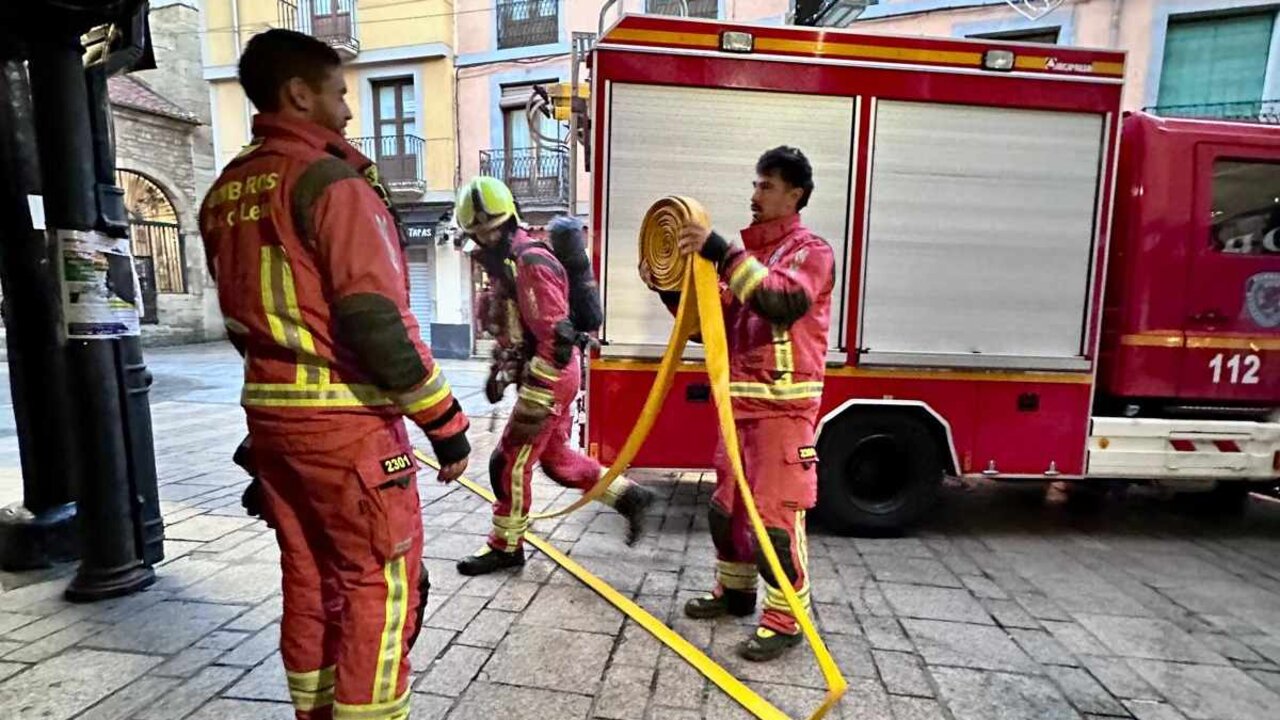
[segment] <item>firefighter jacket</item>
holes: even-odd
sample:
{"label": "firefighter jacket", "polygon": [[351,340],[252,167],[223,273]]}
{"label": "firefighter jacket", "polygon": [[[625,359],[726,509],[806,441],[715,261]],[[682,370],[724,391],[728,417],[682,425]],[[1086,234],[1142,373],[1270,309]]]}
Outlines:
{"label": "firefighter jacket", "polygon": [[493,286],[479,303],[485,310],[490,329],[497,331],[494,338],[500,347],[517,350],[522,365],[518,372],[519,398],[555,413],[555,391],[561,380],[577,358],[576,333],[569,318],[569,286],[567,273],[550,248],[543,242],[530,237],[523,229],[517,229],[508,248],[499,250],[501,265],[491,261],[486,264],[493,269]]}
{"label": "firefighter jacket", "polygon": [[[797,215],[748,227],[741,231],[743,246],[732,246],[714,231],[701,254],[717,263],[721,278],[727,344],[730,355],[730,394],[736,418],[795,416],[814,417],[819,407],[823,388],[830,316],[830,298],[834,283],[834,256],[829,244],[806,229]],[[664,301],[673,312],[679,301],[679,293],[662,293]]]}
{"label": "firefighter jacket", "polygon": [[420,334],[418,324],[409,310],[405,261],[394,220],[376,189],[375,166],[338,134],[313,124],[262,113],[254,118],[254,141],[224,169],[202,204],[200,223],[210,269],[218,285],[219,300],[231,341],[245,358],[245,381],[242,398],[255,446],[289,452],[331,451],[406,415],[425,431],[441,463],[452,463],[468,455],[467,419]]}

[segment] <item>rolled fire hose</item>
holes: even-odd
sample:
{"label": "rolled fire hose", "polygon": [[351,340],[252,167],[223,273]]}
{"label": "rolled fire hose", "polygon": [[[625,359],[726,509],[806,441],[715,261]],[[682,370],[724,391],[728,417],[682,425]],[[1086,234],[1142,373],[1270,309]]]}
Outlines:
{"label": "rolled fire hose", "polygon": [[673,330],[656,377],[636,424],[613,463],[593,488],[567,507],[553,512],[530,515],[530,520],[568,514],[601,497],[609,486],[631,463],[652,428],[673,382],[689,337],[700,331],[710,383],[720,426],[734,478],[760,548],[818,662],[828,688],[823,702],[810,718],[817,719],[825,716],[847,689],[847,683],[784,572],[760,516],[744,474],[729,393],[729,362],[719,280],[714,264],[700,257],[683,256],[677,244],[683,228],[693,221],[710,228],[709,215],[697,200],[673,196],[661,199],[650,208],[643,221],[639,245],[641,262],[648,266],[650,287],[656,290],[682,290]]}

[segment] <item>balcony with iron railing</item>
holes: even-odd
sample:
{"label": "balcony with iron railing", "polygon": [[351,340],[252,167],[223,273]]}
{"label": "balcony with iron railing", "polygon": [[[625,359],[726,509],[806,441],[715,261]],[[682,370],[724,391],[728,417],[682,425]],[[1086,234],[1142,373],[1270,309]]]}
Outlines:
{"label": "balcony with iron railing", "polygon": [[557,43],[560,35],[559,0],[509,0],[497,3],[496,16],[497,47],[501,49],[525,47]]}
{"label": "balcony with iron railing", "polygon": [[[687,17],[714,19],[718,17],[719,9],[719,0],[686,0]],[[681,9],[679,0],[645,0],[645,13],[676,16],[680,14]]]}
{"label": "balcony with iron railing", "polygon": [[352,10],[355,0],[278,0],[278,19],[280,27],[308,34],[330,45],[346,59],[354,58],[359,52],[360,46],[356,33]]}
{"label": "balcony with iron railing", "polygon": [[427,187],[425,164],[426,149],[424,140],[420,137],[406,134],[376,137],[358,137],[348,138],[349,142],[362,153],[377,163],[380,178],[390,193],[419,195],[425,192]]}
{"label": "balcony with iron railing", "polygon": [[515,198],[522,206],[545,209],[564,209],[568,207],[570,184],[573,180],[567,150],[562,148],[518,148],[513,150],[495,149],[480,151],[480,174],[501,178],[510,188]]}
{"label": "balcony with iron railing", "polygon": [[1145,109],[1149,113],[1163,117],[1230,121],[1266,124],[1280,124],[1280,99],[1197,104],[1169,105],[1149,107]]}

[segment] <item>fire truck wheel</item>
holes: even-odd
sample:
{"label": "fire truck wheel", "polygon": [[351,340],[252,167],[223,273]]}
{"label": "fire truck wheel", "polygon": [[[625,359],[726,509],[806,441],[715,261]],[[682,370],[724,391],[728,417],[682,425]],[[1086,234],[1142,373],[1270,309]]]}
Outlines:
{"label": "fire truck wheel", "polygon": [[1240,481],[1227,481],[1218,483],[1212,490],[1196,493],[1182,493],[1178,503],[1191,514],[1205,517],[1218,516],[1231,516],[1243,514],[1250,506],[1250,495],[1256,488],[1251,483]]}
{"label": "fire truck wheel", "polygon": [[829,529],[844,535],[880,536],[899,534],[915,523],[933,504],[943,477],[942,450],[927,425],[908,414],[875,411],[852,414],[833,423],[822,435],[819,450],[817,518]]}

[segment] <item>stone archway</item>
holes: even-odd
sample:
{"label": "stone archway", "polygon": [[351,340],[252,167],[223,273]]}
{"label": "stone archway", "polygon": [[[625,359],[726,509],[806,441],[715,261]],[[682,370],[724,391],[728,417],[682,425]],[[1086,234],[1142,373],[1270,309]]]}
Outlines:
{"label": "stone archway", "polygon": [[124,205],[129,218],[131,243],[143,296],[143,323],[154,324],[158,322],[158,295],[163,294],[187,294],[188,288],[184,241],[179,222],[179,211],[169,194],[154,180],[140,172],[121,168],[117,173],[117,185],[124,190]]}

